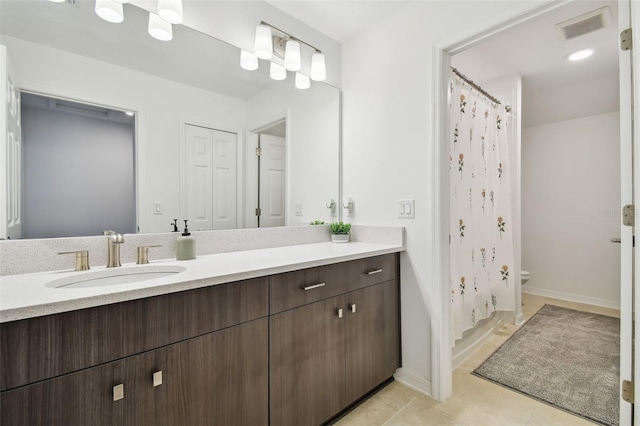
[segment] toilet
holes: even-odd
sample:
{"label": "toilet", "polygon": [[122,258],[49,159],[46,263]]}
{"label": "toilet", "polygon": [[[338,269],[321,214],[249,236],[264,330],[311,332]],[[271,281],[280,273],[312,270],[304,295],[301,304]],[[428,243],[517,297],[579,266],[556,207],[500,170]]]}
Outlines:
{"label": "toilet", "polygon": [[522,270],[521,273],[521,283],[524,285],[530,278],[530,272],[525,270]]}

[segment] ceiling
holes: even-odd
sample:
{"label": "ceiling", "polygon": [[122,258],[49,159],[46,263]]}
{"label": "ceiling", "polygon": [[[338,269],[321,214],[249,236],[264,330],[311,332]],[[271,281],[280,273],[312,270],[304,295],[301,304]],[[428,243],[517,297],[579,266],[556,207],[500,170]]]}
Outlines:
{"label": "ceiling", "polygon": [[[516,73],[522,76],[523,126],[543,124],[552,120],[556,121],[607,112],[618,106],[618,42],[617,1],[575,1],[501,32],[478,43],[452,58],[452,65],[471,79],[481,84],[488,83],[498,78]],[[567,40],[561,39],[555,29],[556,24],[604,7],[609,9],[610,21],[607,27]],[[590,58],[576,62],[567,61],[567,54],[583,48],[592,48],[595,52]],[[560,102],[568,97],[579,100],[567,111],[560,110],[546,113],[540,108],[551,110],[560,103],[566,109],[566,102]],[[582,102],[586,93],[592,94],[588,98],[589,102]]]}
{"label": "ceiling", "polygon": [[170,80],[182,82],[197,87],[241,99],[247,99],[275,83],[269,78],[268,67],[262,67],[253,73],[239,68],[239,48],[182,25],[173,25],[173,40],[166,42],[155,40],[147,34],[148,12],[130,4],[124,4],[125,21],[119,24],[111,24],[101,19],[94,13],[94,1],[77,1],[73,4],[44,1],[0,0],[0,39],[9,36],[128,68]]}
{"label": "ceiling", "polygon": [[[614,111],[618,105],[618,44],[617,1],[600,1],[578,0],[558,7],[539,16],[500,32],[472,46],[452,58],[452,64],[471,79],[481,84],[491,82],[501,77],[518,74],[522,77],[523,127]],[[408,3],[407,1],[385,1],[265,0],[269,3],[337,41],[342,43]],[[605,6],[609,8],[610,22],[606,28],[568,40],[561,40],[555,29],[556,24]],[[596,51],[592,57],[582,62],[573,63],[566,59],[567,54],[584,47],[591,47]]]}
{"label": "ceiling", "polygon": [[410,2],[405,0],[310,0],[265,0],[266,2],[335,40],[342,43],[405,5]]}

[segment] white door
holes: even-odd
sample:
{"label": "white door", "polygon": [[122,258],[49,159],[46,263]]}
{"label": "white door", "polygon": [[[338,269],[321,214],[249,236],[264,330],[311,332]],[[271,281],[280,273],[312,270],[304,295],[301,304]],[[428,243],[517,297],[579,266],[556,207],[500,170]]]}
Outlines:
{"label": "white door", "polygon": [[259,141],[261,153],[260,157],[259,174],[259,200],[260,210],[259,227],[268,227],[285,226],[285,171],[286,161],[285,138],[264,134],[260,134]]}
{"label": "white door", "polygon": [[8,238],[15,239],[21,238],[21,191],[22,137],[20,113],[21,109],[19,89],[15,86],[6,46],[0,45],[0,102],[3,102],[4,107],[0,109],[0,162],[4,171],[0,174],[0,238],[4,239]]}
{"label": "white door", "polygon": [[195,230],[236,229],[237,222],[237,134],[187,124],[185,129],[186,153],[185,157],[186,183],[186,217],[190,222],[190,229]]}
{"label": "white door", "polygon": [[[620,134],[621,206],[634,204],[634,195],[640,188],[633,172],[633,163],[640,164],[634,158],[634,139],[632,124],[633,87],[632,82],[632,51],[621,51],[619,55],[620,95]],[[620,324],[620,375],[621,385],[624,380],[634,381],[633,362],[633,316],[634,296],[633,292],[634,280],[634,268],[633,227],[624,226],[621,222],[621,244],[620,251],[621,255],[620,312],[621,319]],[[630,1],[622,1],[618,3],[620,32],[631,25]],[[634,406],[620,398],[620,425],[632,425]],[[637,376],[634,383],[639,383]],[[635,155],[639,155],[636,148]],[[636,338],[636,345],[640,344]],[[635,199],[640,199],[636,194]]]}

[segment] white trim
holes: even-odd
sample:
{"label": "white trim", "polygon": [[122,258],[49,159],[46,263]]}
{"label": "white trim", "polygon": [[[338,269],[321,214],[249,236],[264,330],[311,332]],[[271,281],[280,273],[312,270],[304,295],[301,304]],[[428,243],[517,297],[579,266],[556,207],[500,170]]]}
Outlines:
{"label": "white trim", "polygon": [[533,287],[524,285],[522,288],[522,293],[552,298],[567,301],[580,303],[597,306],[614,309],[620,309],[620,301],[614,301],[571,293],[552,290]]}
{"label": "white trim", "polygon": [[421,393],[427,396],[434,397],[429,390],[433,388],[431,381],[424,377],[418,376],[410,370],[405,369],[401,367],[402,368],[397,369],[394,375],[394,379],[400,383]]}
{"label": "white trim", "polygon": [[450,59],[452,54],[458,53],[479,41],[548,11],[568,3],[568,1],[547,0],[539,3],[520,2],[517,10],[512,9],[486,20],[476,26],[434,43],[432,67],[433,74],[432,83],[432,96],[434,100],[432,116],[432,146],[431,169],[434,175],[432,207],[431,215],[434,219],[431,228],[433,234],[431,282],[437,287],[431,308],[432,339],[431,344],[432,397],[442,402],[452,395],[451,310],[449,299],[449,276],[447,262],[449,249],[448,236],[449,209],[448,202],[448,160],[444,154],[448,152],[447,135],[448,129],[447,122],[448,106],[445,89],[450,71]]}

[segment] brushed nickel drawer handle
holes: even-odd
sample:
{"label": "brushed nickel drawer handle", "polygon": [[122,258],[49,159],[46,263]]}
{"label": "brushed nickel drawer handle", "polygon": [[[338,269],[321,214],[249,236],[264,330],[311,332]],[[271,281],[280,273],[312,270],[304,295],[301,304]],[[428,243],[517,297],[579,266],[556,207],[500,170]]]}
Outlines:
{"label": "brushed nickel drawer handle", "polygon": [[124,386],[123,384],[119,384],[113,387],[113,401],[117,401],[123,399],[124,397]]}
{"label": "brushed nickel drawer handle", "polygon": [[153,373],[153,386],[156,387],[161,385],[162,383],[162,371],[158,371]]}
{"label": "brushed nickel drawer handle", "polygon": [[350,309],[352,313],[356,313],[356,304],[350,304],[349,307],[350,305]]}
{"label": "brushed nickel drawer handle", "polygon": [[307,291],[310,290],[317,288],[322,287],[326,285],[326,283],[322,282],[324,283],[320,283],[303,287],[303,290]]}
{"label": "brushed nickel drawer handle", "polygon": [[343,311],[341,308],[337,310],[338,319],[339,318],[343,318]]}
{"label": "brushed nickel drawer handle", "polygon": [[365,273],[368,275],[372,275],[380,273],[384,270],[380,269],[375,269],[377,270],[373,270]]}

